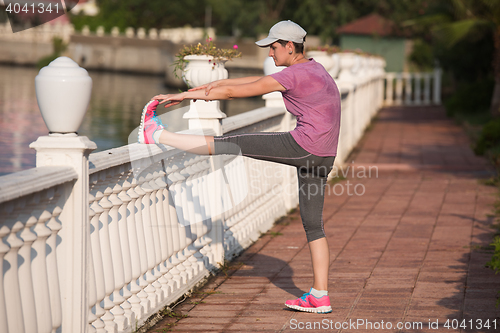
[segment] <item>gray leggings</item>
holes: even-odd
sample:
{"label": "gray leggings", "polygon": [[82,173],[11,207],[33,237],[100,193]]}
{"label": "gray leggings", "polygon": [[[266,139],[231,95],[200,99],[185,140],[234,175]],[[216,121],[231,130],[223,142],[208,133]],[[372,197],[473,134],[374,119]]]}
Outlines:
{"label": "gray leggings", "polygon": [[257,159],[289,165],[296,167],[299,181],[299,204],[302,221],[306,234],[308,242],[325,237],[322,214],[324,199],[324,187],[329,173],[332,169],[335,156],[323,157],[311,154],[298,145],[289,132],[275,133],[261,133],[219,136],[214,138],[214,155],[222,154],[241,155]]}

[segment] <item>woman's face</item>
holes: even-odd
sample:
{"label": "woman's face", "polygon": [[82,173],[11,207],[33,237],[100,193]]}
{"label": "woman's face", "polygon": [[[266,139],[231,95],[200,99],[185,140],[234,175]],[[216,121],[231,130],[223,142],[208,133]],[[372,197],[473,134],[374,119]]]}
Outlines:
{"label": "woman's face", "polygon": [[288,44],[284,46],[277,42],[274,43],[270,45],[269,56],[273,58],[276,66],[288,66],[287,62],[288,62],[290,56],[289,51],[291,50],[287,50]]}

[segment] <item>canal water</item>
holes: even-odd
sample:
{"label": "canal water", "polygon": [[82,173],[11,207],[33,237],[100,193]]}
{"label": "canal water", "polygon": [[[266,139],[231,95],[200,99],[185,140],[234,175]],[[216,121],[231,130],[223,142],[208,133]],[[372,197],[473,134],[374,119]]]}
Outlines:
{"label": "canal water", "polygon": [[[117,147],[128,144],[128,136],[139,124],[143,106],[154,96],[161,93],[175,93],[179,90],[170,88],[164,86],[162,77],[98,72],[89,71],[89,74],[93,80],[93,89],[88,111],[78,133],[87,137],[96,143],[98,148],[95,152]],[[41,116],[36,99],[34,80],[39,71],[35,68],[0,66],[0,176],[11,173],[35,167],[35,151],[29,148],[29,144],[34,141],[40,136],[48,134],[48,130]],[[182,117],[190,103],[186,101],[170,109],[158,108],[158,114],[168,112],[161,118],[168,126],[169,130],[176,131],[187,129],[188,123]],[[264,106],[264,102],[261,97],[221,101],[221,109],[229,116],[238,114]],[[240,72],[230,72],[230,77],[239,77],[245,74]],[[71,105],[68,105],[68,112],[71,112]]]}

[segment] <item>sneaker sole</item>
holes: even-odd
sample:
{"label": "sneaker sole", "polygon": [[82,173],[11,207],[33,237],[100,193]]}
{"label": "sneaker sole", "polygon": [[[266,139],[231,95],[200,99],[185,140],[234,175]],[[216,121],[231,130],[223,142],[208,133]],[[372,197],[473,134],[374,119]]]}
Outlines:
{"label": "sneaker sole", "polygon": [[323,306],[315,308],[310,308],[302,307],[295,305],[291,305],[285,304],[287,307],[292,309],[304,312],[317,313],[321,314],[330,313],[332,312],[332,310],[331,306]]}
{"label": "sneaker sole", "polygon": [[145,143],[144,128],[144,122],[147,111],[148,106],[153,102],[155,101],[153,100],[151,100],[144,106],[143,111],[141,116],[141,120],[138,132],[138,142],[143,144]]}

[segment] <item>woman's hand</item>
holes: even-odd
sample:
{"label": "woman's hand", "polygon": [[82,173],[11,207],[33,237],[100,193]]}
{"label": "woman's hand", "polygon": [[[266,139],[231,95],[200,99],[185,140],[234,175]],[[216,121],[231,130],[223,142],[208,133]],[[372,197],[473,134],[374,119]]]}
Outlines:
{"label": "woman's hand", "polygon": [[205,96],[208,96],[211,90],[221,85],[221,81],[223,80],[217,80],[201,86],[189,89],[188,91],[190,91],[205,90]]}
{"label": "woman's hand", "polygon": [[159,104],[164,104],[162,103],[171,102],[169,103],[168,103],[164,106],[165,108],[173,106],[178,104],[184,100],[185,98],[185,93],[180,93],[178,94],[163,94],[157,95],[152,98],[152,100],[160,100]]}

